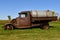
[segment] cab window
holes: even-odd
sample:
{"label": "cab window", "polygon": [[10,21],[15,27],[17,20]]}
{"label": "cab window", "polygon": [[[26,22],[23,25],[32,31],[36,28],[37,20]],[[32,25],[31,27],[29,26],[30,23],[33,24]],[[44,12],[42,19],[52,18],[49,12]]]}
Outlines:
{"label": "cab window", "polygon": [[27,13],[21,13],[20,16],[20,18],[24,18],[27,17]]}

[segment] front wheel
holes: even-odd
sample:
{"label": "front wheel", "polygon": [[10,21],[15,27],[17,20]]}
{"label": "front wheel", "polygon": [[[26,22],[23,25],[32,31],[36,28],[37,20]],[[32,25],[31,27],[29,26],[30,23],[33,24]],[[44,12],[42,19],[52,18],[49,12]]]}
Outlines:
{"label": "front wheel", "polygon": [[4,29],[7,30],[13,30],[14,28],[15,27],[11,24],[8,24],[4,26]]}

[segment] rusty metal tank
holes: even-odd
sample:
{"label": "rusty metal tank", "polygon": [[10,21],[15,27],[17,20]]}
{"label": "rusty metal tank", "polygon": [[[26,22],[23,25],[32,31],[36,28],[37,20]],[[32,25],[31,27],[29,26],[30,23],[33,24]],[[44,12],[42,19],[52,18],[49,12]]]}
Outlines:
{"label": "rusty metal tank", "polygon": [[32,18],[33,17],[49,17],[54,16],[54,12],[49,10],[35,10],[31,11]]}

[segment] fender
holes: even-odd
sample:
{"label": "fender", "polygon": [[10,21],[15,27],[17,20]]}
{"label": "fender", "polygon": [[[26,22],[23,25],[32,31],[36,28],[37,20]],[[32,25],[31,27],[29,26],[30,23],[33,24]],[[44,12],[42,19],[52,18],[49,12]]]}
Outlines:
{"label": "fender", "polygon": [[11,23],[7,23],[1,27],[3,28],[7,25],[11,25],[15,26]]}

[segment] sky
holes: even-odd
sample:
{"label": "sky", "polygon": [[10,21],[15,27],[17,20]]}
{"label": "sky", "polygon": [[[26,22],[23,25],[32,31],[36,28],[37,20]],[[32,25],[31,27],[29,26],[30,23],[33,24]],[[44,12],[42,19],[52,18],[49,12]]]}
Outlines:
{"label": "sky", "polygon": [[18,13],[22,11],[31,10],[51,10],[56,12],[57,13],[59,14],[56,14],[60,16],[60,0],[0,0],[0,20],[7,20],[8,19],[7,16],[10,15],[12,19],[18,17]]}

